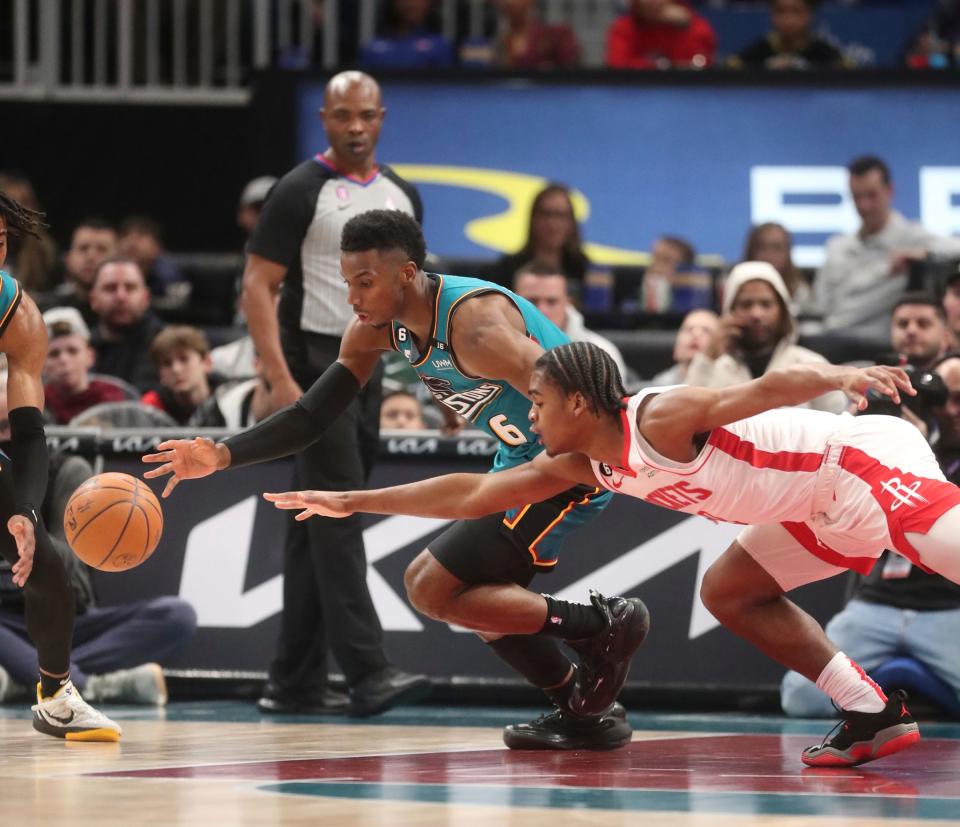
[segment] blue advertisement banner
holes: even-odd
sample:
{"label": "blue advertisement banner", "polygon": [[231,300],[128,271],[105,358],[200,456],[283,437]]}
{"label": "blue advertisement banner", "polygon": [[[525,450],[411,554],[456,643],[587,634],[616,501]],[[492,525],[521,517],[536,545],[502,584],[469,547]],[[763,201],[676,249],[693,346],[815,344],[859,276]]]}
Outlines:
{"label": "blue advertisement banner", "polygon": [[[419,186],[425,205],[425,230],[431,250],[444,256],[489,257],[518,249],[525,237],[530,200],[547,180],[560,180],[576,190],[575,206],[592,259],[605,264],[641,264],[658,234],[686,236],[699,251],[737,261],[750,223],[779,220],[795,234],[795,260],[804,267],[820,264],[824,240],[836,232],[854,232],[859,223],[848,192],[845,165],[858,154],[876,154],[888,160],[894,175],[897,209],[943,235],[960,234],[960,87],[912,88],[745,87],[710,84],[706,77],[703,86],[640,86],[550,85],[518,80],[486,84],[385,82],[384,97],[388,111],[377,155]],[[303,81],[299,94],[298,156],[308,157],[327,145],[317,113],[322,103],[323,82]]]}

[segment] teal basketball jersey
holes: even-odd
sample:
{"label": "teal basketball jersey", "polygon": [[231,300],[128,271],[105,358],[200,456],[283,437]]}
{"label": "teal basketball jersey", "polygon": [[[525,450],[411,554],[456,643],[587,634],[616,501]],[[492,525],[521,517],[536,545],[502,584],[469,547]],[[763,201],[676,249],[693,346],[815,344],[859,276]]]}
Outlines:
{"label": "teal basketball jersey", "polygon": [[5,332],[22,298],[22,293],[19,283],[6,271],[0,270],[0,337]]}
{"label": "teal basketball jersey", "polygon": [[543,450],[530,428],[528,416],[531,404],[528,398],[505,381],[486,379],[469,375],[460,368],[450,345],[450,327],[452,314],[463,300],[486,293],[496,292],[505,296],[514,303],[522,315],[528,336],[546,349],[569,342],[569,338],[528,301],[499,285],[478,279],[458,276],[427,274],[438,282],[433,328],[423,354],[419,353],[410,332],[397,321],[392,323],[392,345],[404,355],[439,402],[499,440],[500,446],[494,460],[494,470],[512,467],[532,459]]}

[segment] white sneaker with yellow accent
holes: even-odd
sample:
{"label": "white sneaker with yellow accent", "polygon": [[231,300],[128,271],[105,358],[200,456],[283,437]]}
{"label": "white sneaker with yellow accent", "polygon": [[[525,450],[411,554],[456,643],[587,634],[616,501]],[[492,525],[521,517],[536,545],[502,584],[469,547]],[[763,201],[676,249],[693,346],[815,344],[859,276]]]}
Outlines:
{"label": "white sneaker with yellow accent", "polygon": [[40,684],[36,685],[38,703],[32,707],[33,715],[33,726],[38,732],[72,741],[102,741],[115,742],[120,740],[122,729],[113,721],[85,702],[70,680],[66,682],[52,697],[43,699],[40,694]]}

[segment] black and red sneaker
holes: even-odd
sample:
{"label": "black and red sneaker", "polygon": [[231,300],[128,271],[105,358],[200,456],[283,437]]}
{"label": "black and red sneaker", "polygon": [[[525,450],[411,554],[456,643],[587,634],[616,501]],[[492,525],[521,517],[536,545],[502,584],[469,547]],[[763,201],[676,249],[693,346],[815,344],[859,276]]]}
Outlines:
{"label": "black and red sneaker", "polygon": [[842,711],[844,719],[829,733],[821,744],[804,750],[801,756],[802,761],[809,766],[826,767],[851,767],[891,755],[901,751],[919,742],[921,737],[918,727],[905,705],[908,696],[901,689],[891,693],[884,709],[876,713]]}

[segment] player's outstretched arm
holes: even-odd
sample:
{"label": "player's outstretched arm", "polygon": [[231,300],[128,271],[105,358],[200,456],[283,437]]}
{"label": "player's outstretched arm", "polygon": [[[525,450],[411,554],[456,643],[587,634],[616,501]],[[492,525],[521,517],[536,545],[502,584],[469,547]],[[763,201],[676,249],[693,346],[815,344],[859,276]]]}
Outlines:
{"label": "player's outstretched arm", "polygon": [[311,516],[344,517],[360,512],[456,519],[473,519],[528,503],[541,501],[564,491],[578,483],[595,484],[588,458],[571,454],[552,458],[541,455],[532,462],[497,473],[459,473],[437,477],[419,482],[377,490],[340,492],[318,491],[299,491],[264,494],[264,498],[284,510],[299,510],[296,520],[304,520]]}
{"label": "player's outstretched arm", "polygon": [[205,438],[169,440],[159,444],[157,452],[141,457],[145,463],[159,465],[143,474],[147,479],[171,475],[161,496],[167,497],[181,480],[202,478],[217,471],[280,458],[300,451],[316,441],[357,395],[372,373],[378,361],[385,334],[381,331],[365,331],[352,324],[345,335],[338,360],[293,404],[276,412],[254,426],[217,443]]}
{"label": "player's outstretched arm", "polygon": [[644,415],[642,431],[656,446],[658,441],[675,442],[775,408],[795,406],[834,390],[844,391],[863,411],[867,406],[867,394],[871,390],[899,402],[901,392],[911,395],[916,394],[905,371],[897,367],[877,366],[858,368],[813,363],[774,370],[753,381],[720,389],[712,389],[685,387],[663,393],[652,399]]}

